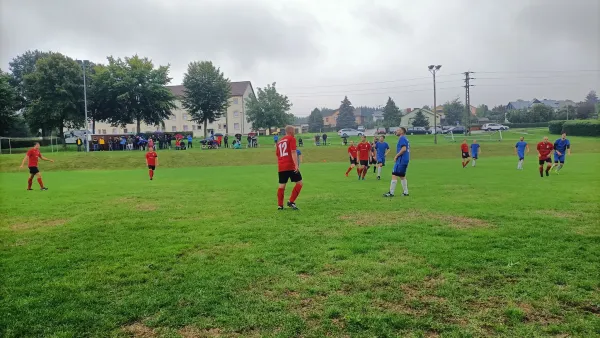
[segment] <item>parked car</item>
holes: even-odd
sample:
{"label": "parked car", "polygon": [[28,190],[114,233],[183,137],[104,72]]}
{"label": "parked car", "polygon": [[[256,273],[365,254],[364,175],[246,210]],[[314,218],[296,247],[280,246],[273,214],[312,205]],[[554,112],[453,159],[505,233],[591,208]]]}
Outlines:
{"label": "parked car", "polygon": [[422,127],[410,127],[412,128],[407,128],[407,133],[408,135],[423,134],[427,134],[428,132],[426,128]]}
{"label": "parked car", "polygon": [[466,132],[466,128],[463,126],[455,126],[448,130],[447,133],[458,134],[465,134]]}
{"label": "parked car", "polygon": [[365,127],[363,126],[359,126],[358,125],[357,130],[361,132],[365,132]]}
{"label": "parked car", "polygon": [[501,124],[493,123],[486,123],[488,124],[484,124],[481,129],[486,131],[490,131],[507,130],[510,128]]}
{"label": "parked car", "polygon": [[388,130],[389,134],[395,134],[396,132],[399,128],[397,127],[390,127]]}
{"label": "parked car", "polygon": [[342,137],[359,136],[363,136],[364,134],[365,133],[358,130],[349,128],[345,128],[338,131],[338,136]]}
{"label": "parked car", "polygon": [[443,134],[447,132],[447,130],[444,130],[442,127],[438,126],[435,129],[432,127],[430,128],[428,132],[431,134],[434,134],[434,130],[436,134]]}
{"label": "parked car", "polygon": [[385,135],[386,133],[386,129],[384,128],[377,128],[376,133],[377,134],[381,135]]}

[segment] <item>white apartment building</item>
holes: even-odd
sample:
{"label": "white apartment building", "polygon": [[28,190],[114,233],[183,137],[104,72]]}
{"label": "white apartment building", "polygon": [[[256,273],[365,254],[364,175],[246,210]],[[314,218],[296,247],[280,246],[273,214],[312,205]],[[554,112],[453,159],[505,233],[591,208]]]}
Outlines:
{"label": "white apartment building", "polygon": [[[226,113],[219,119],[207,125],[208,132],[220,133],[232,135],[238,134],[247,134],[252,131],[252,125],[246,119],[246,101],[254,91],[250,81],[242,81],[240,82],[231,82],[231,97],[229,100],[230,104]],[[148,125],[141,123],[141,132],[151,132],[155,131],[172,132],[190,132],[195,135],[202,136],[204,135],[203,125],[195,121],[192,121],[191,115],[181,106],[181,100],[175,101],[176,107],[172,112],[171,118],[164,121],[164,130],[159,126]],[[128,124],[124,128],[112,126],[110,124],[102,122],[96,122],[95,127],[94,134],[108,134],[137,133],[136,124]],[[184,89],[183,85],[169,86],[168,87],[176,97],[182,97]],[[89,128],[92,129],[91,123]]]}

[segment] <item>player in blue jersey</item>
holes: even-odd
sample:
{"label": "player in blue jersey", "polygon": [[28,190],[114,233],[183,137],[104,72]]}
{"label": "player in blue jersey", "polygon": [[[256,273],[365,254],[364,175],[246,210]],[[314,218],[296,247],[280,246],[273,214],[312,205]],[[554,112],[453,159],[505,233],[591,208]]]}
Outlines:
{"label": "player in blue jersey", "polygon": [[524,141],[524,137],[520,137],[520,141],[517,142],[515,146],[515,152],[519,159],[517,169],[522,171],[523,167],[523,163],[524,159],[526,153],[529,153],[529,148],[528,143]]}
{"label": "player in blue jersey", "polygon": [[387,142],[385,142],[385,136],[380,136],[378,142],[374,144],[376,149],[377,171],[377,179],[380,180],[381,176],[382,167],[385,166],[385,161],[386,157],[390,150],[390,148]]}
{"label": "player in blue jersey", "polygon": [[298,160],[298,166],[299,168],[301,161],[302,163],[303,157],[301,151],[298,149],[296,149],[297,156]]}
{"label": "player in blue jersey", "polygon": [[472,163],[472,167],[475,167],[476,165],[476,160],[478,159],[478,155],[481,154],[480,147],[480,146],[477,142],[477,140],[473,140],[473,142],[470,147],[471,149]]}
{"label": "player in blue jersey", "polygon": [[400,178],[403,190],[403,196],[409,196],[406,177],[406,173],[410,158],[410,145],[408,140],[405,135],[407,130],[403,127],[397,128],[396,134],[399,138],[397,146],[396,154],[394,158],[395,163],[392,172],[392,180],[391,180],[389,192],[388,192],[382,196],[387,197],[393,197],[395,192],[398,177]]}
{"label": "player in blue jersey", "polygon": [[566,133],[562,133],[561,138],[557,139],[554,144],[554,163],[551,168],[556,168],[555,171],[557,175],[564,165],[566,154],[571,155],[570,142],[566,137]]}

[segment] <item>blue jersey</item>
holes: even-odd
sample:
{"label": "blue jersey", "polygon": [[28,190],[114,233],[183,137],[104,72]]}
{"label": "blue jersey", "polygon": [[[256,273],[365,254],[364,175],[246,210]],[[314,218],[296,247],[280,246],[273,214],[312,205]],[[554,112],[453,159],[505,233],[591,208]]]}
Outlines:
{"label": "blue jersey", "polygon": [[397,148],[396,152],[399,153],[402,148],[406,146],[406,151],[400,156],[398,158],[396,163],[403,165],[408,165],[410,158],[410,147],[408,139],[403,134],[399,139],[397,144]]}
{"label": "blue jersey", "polygon": [[298,157],[297,159],[298,161],[298,168],[300,165],[300,155],[302,155],[301,151],[298,149],[296,149],[296,153]]}
{"label": "blue jersey", "polygon": [[570,143],[568,139],[564,139],[560,138],[554,142],[554,150],[559,152],[563,154],[565,153],[567,149],[570,149]]}
{"label": "blue jersey", "polygon": [[472,156],[475,157],[478,153],[480,146],[479,144],[471,144],[471,148]]}
{"label": "blue jersey", "polygon": [[390,149],[388,143],[386,142],[379,142],[375,144],[375,146],[378,160],[379,159],[385,159],[385,154],[388,149]]}
{"label": "blue jersey", "polygon": [[515,148],[517,149],[517,153],[520,155],[524,155],[527,146],[527,142],[523,141],[520,141],[516,143]]}

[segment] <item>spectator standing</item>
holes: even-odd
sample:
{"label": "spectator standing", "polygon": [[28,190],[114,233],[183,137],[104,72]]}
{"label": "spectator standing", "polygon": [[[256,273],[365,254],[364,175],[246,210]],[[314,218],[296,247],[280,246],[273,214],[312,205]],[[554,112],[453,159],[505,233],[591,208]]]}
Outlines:
{"label": "spectator standing", "polygon": [[127,141],[127,149],[129,150],[133,150],[134,146],[134,140],[132,136],[130,136]]}
{"label": "spectator standing", "polygon": [[277,146],[277,143],[279,139],[278,134],[274,134],[273,138],[275,146],[276,144]]}
{"label": "spectator standing", "polygon": [[104,151],[105,149],[105,141],[104,137],[101,137],[99,141],[99,147],[101,151]]}
{"label": "spectator standing", "polygon": [[95,136],[92,140],[93,150],[96,151],[98,150],[98,138],[96,137]]}
{"label": "spectator standing", "polygon": [[225,148],[229,148],[228,137],[227,133],[224,137],[224,144]]}
{"label": "spectator standing", "polygon": [[82,146],[83,143],[81,138],[79,136],[76,141],[77,149],[78,153],[79,151],[80,153]]}
{"label": "spectator standing", "polygon": [[298,143],[299,147],[302,147],[303,145],[303,141],[301,137],[298,138]]}
{"label": "spectator standing", "polygon": [[166,137],[167,145],[168,149],[171,149],[172,143],[172,136],[169,134],[167,134]]}
{"label": "spectator standing", "polygon": [[327,134],[324,133],[322,136],[323,141],[323,145],[325,145],[326,147],[327,143],[327,138],[328,138]]}
{"label": "spectator standing", "polygon": [[187,137],[187,144],[188,142],[187,146],[188,148],[192,148],[193,144],[193,138],[191,134],[190,133]]}

